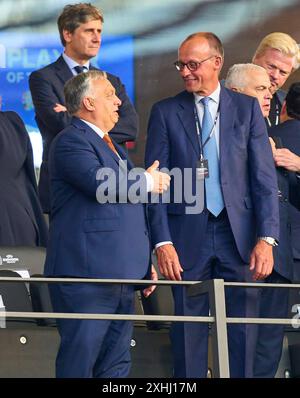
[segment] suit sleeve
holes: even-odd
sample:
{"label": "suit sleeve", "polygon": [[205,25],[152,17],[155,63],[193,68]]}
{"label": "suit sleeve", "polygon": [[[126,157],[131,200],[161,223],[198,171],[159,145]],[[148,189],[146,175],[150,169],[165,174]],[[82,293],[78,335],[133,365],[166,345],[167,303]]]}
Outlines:
{"label": "suit sleeve", "polygon": [[275,167],[270,143],[269,142],[266,126],[257,100],[253,100],[251,124],[250,129],[250,135],[248,147],[250,175],[250,180],[252,197],[257,223],[257,236],[268,236],[279,240],[279,215],[278,192],[278,187]]}
{"label": "suit sleeve", "polygon": [[[159,168],[165,167],[169,169],[169,146],[168,131],[165,116],[158,104],[153,106],[150,116],[148,127],[148,133],[146,145],[145,160],[146,169],[156,160],[160,162]],[[151,240],[153,246],[161,242],[172,241],[168,223],[167,204],[157,203],[150,204],[148,206],[149,221],[151,234]]]}
{"label": "suit sleeve", "polygon": [[116,94],[122,102],[121,106],[119,109],[119,120],[115,127],[111,130],[110,134],[115,141],[119,144],[121,144],[127,141],[135,141],[137,137],[138,133],[138,117],[136,112],[126,92],[125,87],[119,78],[115,76],[108,74],[109,79],[113,85],[116,91]]}
{"label": "suit sleeve", "polygon": [[40,119],[47,128],[47,130],[53,137],[70,124],[71,120],[71,116],[69,116],[67,112],[55,112],[53,108],[58,103],[65,106],[65,103],[58,95],[52,83],[50,78],[48,79],[39,71],[34,71],[30,76],[29,81],[29,85],[37,119]]}

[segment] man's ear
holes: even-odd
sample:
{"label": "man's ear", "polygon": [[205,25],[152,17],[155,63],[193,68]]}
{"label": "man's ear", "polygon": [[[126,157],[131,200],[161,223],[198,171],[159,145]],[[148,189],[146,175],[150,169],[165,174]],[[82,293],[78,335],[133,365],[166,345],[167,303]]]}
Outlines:
{"label": "man's ear", "polygon": [[72,34],[71,32],[67,30],[63,30],[63,37],[66,43],[70,43],[72,39]]}
{"label": "man's ear", "polygon": [[95,109],[94,99],[90,97],[84,97],[82,101],[83,106],[87,109],[86,110],[90,111],[94,111]]}
{"label": "man's ear", "polygon": [[216,56],[215,58],[215,62],[214,64],[216,69],[220,71],[222,68],[223,64],[223,60],[221,56]]}
{"label": "man's ear", "polygon": [[242,92],[242,90],[235,87],[231,87],[231,90],[235,92]]}

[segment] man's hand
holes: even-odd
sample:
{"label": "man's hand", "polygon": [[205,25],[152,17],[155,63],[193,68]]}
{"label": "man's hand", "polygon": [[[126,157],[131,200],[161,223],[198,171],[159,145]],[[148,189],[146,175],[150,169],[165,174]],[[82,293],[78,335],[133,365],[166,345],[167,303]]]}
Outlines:
{"label": "man's hand", "polygon": [[151,192],[160,194],[167,190],[170,184],[170,177],[168,174],[160,172],[156,169],[159,167],[159,162],[157,159],[146,171],[152,176],[153,182],[153,186]]}
{"label": "man's hand", "polygon": [[[143,294],[146,298],[150,296],[156,288],[156,285],[153,285],[149,286],[143,290]],[[153,265],[151,267],[151,280],[156,281],[158,280],[158,275]]]}
{"label": "man's hand", "polygon": [[253,280],[260,280],[264,279],[269,275],[270,275],[273,269],[274,262],[273,257],[273,247],[269,244],[263,240],[259,240],[253,250],[250,257],[250,269],[253,273]]}
{"label": "man's hand", "polygon": [[164,277],[170,280],[178,280],[178,281],[182,280],[181,275],[183,269],[180,264],[175,248],[172,244],[166,244],[156,249],[158,265],[160,272]]}
{"label": "man's hand", "polygon": [[283,167],[287,169],[288,170],[295,172],[300,172],[300,157],[293,153],[289,150],[285,148],[281,148],[283,149],[277,149],[275,153],[274,158],[276,166]]}
{"label": "man's hand", "polygon": [[53,109],[56,113],[62,112],[66,112],[67,110],[68,109],[64,106],[58,103],[56,103]]}

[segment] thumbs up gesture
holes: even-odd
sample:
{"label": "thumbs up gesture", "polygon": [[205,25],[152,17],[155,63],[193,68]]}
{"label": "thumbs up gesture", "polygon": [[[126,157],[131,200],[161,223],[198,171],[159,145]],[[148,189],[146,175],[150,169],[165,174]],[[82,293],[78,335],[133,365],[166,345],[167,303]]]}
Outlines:
{"label": "thumbs up gesture", "polygon": [[170,177],[168,174],[158,171],[159,164],[159,160],[155,160],[153,164],[146,170],[152,177],[153,184],[152,187],[151,192],[156,193],[160,193],[160,194],[167,190],[170,184]]}

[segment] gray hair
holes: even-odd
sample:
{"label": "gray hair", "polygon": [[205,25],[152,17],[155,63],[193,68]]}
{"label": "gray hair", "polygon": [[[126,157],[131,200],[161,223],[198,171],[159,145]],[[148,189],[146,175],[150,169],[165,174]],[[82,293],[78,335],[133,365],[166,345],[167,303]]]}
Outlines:
{"label": "gray hair", "polygon": [[82,103],[83,98],[89,95],[92,95],[93,89],[91,84],[93,81],[106,79],[108,77],[104,71],[96,70],[92,70],[85,73],[81,73],[68,80],[64,87],[64,93],[66,105],[67,110],[70,115],[74,115],[80,110]]}
{"label": "gray hair", "polygon": [[247,74],[249,71],[262,72],[267,73],[265,69],[263,67],[250,63],[247,63],[243,64],[236,64],[230,67],[227,74],[225,82],[225,87],[230,89],[235,88],[244,88],[248,83],[248,78]]}

